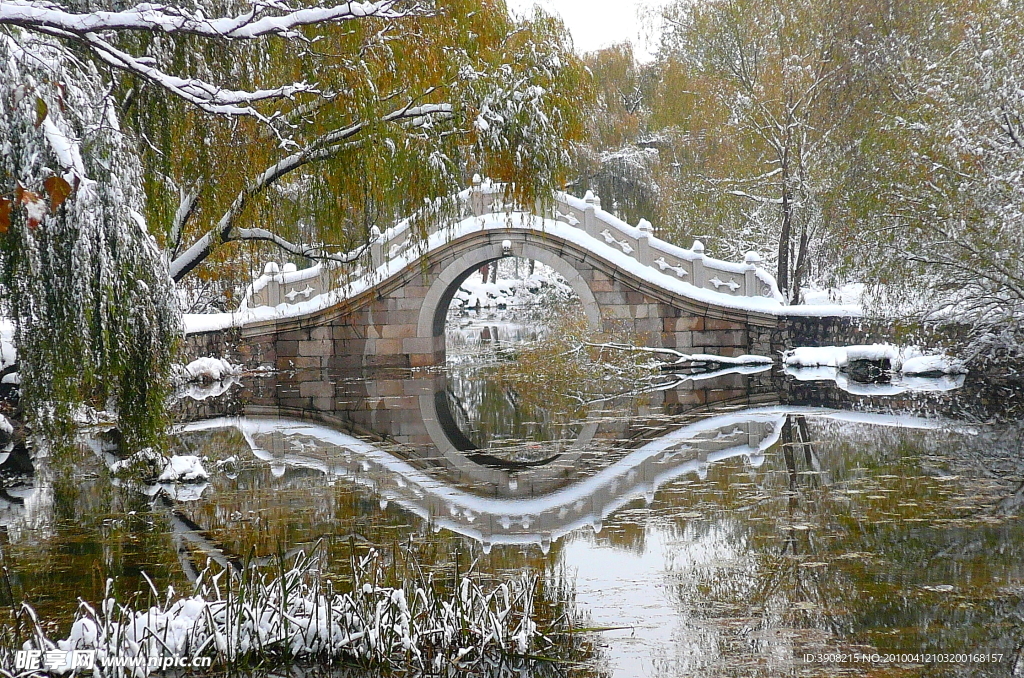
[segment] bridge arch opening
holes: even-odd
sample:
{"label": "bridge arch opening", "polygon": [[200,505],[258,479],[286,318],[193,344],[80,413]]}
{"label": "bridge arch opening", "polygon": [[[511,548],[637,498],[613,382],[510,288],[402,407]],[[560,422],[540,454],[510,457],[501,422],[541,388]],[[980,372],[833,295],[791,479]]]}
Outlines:
{"label": "bridge arch opening", "polygon": [[594,294],[584,277],[568,262],[552,251],[529,243],[516,242],[513,246],[508,240],[475,249],[460,256],[444,268],[431,284],[425,296],[420,310],[416,336],[432,339],[436,352],[445,352],[445,333],[449,310],[455,297],[463,283],[485,266],[489,267],[511,257],[535,261],[551,269],[560,276],[578,299],[588,323],[594,330],[601,327],[601,311]]}

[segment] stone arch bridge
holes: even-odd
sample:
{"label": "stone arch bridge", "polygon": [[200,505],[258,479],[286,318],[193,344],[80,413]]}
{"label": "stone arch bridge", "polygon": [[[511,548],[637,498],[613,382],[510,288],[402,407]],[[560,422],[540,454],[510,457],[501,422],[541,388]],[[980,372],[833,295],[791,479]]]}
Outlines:
{"label": "stone arch bridge", "polygon": [[251,364],[269,364],[281,369],[304,368],[414,367],[445,363],[444,323],[448,307],[461,282],[483,265],[511,255],[540,261],[557,271],[579,296],[591,326],[599,330],[627,330],[641,337],[649,346],[734,357],[742,354],[769,355],[775,350],[773,335],[786,308],[773,276],[757,266],[761,259],[752,251],[741,264],[707,257],[699,240],[688,250],[657,239],[645,219],[633,227],[601,209],[599,200],[590,193],[583,199],[558,193],[550,205],[523,212],[503,204],[500,187],[476,180],[473,187],[460,194],[461,220],[434,228],[425,238],[416,236],[408,220],[378,234],[355,267],[344,268],[321,264],[304,270],[268,264],[263,275],[253,283],[239,313],[185,316],[191,353],[230,355]]}

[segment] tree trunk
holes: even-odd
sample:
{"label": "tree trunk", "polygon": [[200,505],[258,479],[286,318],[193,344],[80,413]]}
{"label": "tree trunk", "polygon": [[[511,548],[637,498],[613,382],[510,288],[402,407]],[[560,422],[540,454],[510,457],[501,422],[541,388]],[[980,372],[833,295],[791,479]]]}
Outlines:
{"label": "tree trunk", "polygon": [[788,184],[784,173],[784,179],[782,199],[782,226],[779,239],[777,279],[780,291],[786,296],[787,300],[791,299],[789,287],[789,275],[792,210]]}
{"label": "tree trunk", "polygon": [[792,304],[801,304],[801,286],[805,271],[807,259],[806,254],[808,237],[807,233],[806,224],[801,224],[800,231],[799,245],[793,279],[791,301]]}

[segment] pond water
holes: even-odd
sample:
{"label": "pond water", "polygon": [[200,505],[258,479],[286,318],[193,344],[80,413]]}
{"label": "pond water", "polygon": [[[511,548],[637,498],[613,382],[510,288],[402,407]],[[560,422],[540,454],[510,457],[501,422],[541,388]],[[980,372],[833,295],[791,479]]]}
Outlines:
{"label": "pond water", "polygon": [[352,547],[412,544],[428,566],[444,572],[458,557],[486,575],[503,576],[526,569],[574,584],[577,605],[592,626],[621,628],[593,633],[594,657],[564,673],[613,676],[780,675],[1019,675],[1024,669],[1023,427],[1016,423],[982,424],[965,415],[965,396],[946,391],[881,395],[851,393],[828,381],[802,381],[771,370],[662,379],[645,393],[566,404],[563,394],[509,387],[508,373],[530,374],[531,365],[514,363],[514,341],[535,338],[535,330],[486,316],[457,324],[447,369],[350,374],[294,372],[243,378],[221,398],[184,399],[174,452],[202,456],[211,479],[200,485],[124,487],[106,469],[116,443],[95,435],[76,458],[37,458],[30,474],[15,454],[0,469],[7,476],[0,497],[0,551],[7,576],[0,588],[0,603],[28,600],[59,636],[80,598],[96,602],[110,577],[122,592],[146,590],[143,572],[161,589],[170,584],[183,591],[204,563],[266,559],[323,541],[331,566],[343,570]]}

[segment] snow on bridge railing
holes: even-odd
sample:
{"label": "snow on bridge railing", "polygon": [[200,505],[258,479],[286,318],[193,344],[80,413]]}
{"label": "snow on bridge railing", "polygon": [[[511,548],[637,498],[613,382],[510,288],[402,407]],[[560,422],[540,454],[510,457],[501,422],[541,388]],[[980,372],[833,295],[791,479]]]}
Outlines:
{"label": "snow on bridge railing", "polygon": [[756,252],[748,252],[742,265],[705,256],[702,242],[696,240],[691,249],[681,248],[654,237],[651,223],[642,218],[635,228],[600,208],[600,199],[589,190],[584,198],[580,199],[565,193],[556,194],[553,219],[582,229],[588,234],[646,265],[697,287],[739,297],[764,297],[785,303],[773,276],[757,266],[762,260]]}
{"label": "snow on bridge railing", "polygon": [[[773,276],[757,266],[762,259],[754,252],[748,252],[742,264],[706,257],[702,243],[698,239],[689,250],[655,238],[650,222],[642,218],[637,226],[632,226],[603,210],[598,197],[589,191],[582,199],[560,192],[555,194],[552,204],[545,206],[539,202],[532,212],[579,229],[598,241],[655,270],[699,288],[734,297],[765,298],[786,304]],[[338,266],[329,261],[298,271],[294,264],[279,265],[272,262],[266,265],[264,272],[253,284],[243,302],[242,308],[302,303],[339,286]],[[350,281],[372,274],[389,261],[409,254],[418,246],[425,246],[424,239],[417,236],[408,218],[382,232],[374,226],[371,232],[371,243],[355,268],[347,271],[346,278]],[[509,213],[524,210],[504,201],[503,187],[474,175],[473,186],[457,195],[461,218],[478,217],[491,213]],[[428,237],[448,226],[436,223],[428,233]]]}

